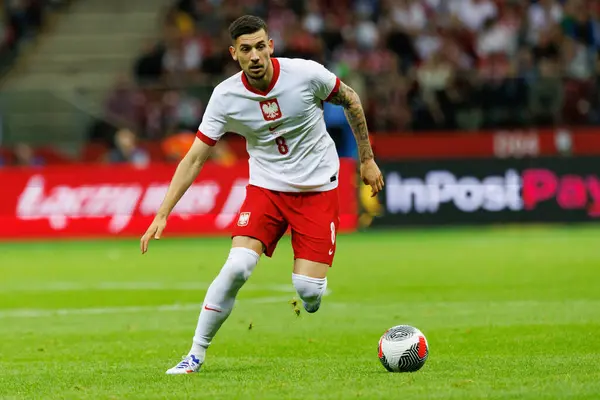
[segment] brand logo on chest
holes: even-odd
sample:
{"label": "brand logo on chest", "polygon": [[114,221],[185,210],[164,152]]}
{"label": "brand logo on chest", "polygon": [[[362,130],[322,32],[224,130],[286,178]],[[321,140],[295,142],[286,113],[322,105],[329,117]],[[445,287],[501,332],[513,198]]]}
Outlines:
{"label": "brand logo on chest", "polygon": [[269,121],[273,121],[278,119],[282,117],[282,115],[277,99],[264,100],[259,103],[261,111],[263,115],[264,120]]}

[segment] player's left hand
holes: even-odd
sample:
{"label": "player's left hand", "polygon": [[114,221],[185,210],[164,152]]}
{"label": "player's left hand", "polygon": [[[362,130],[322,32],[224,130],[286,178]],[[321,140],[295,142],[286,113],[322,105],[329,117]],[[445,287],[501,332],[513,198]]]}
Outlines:
{"label": "player's left hand", "polygon": [[360,170],[361,178],[365,184],[371,186],[371,197],[375,197],[383,188],[384,182],[382,174],[379,168],[372,158],[361,163]]}

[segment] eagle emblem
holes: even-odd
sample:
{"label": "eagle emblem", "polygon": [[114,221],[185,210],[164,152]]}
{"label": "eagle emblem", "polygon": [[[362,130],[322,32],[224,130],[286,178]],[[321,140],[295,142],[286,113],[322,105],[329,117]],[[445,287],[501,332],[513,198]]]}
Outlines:
{"label": "eagle emblem", "polygon": [[260,106],[264,119],[268,121],[272,121],[281,118],[282,115],[277,99],[273,99],[260,102]]}
{"label": "eagle emblem", "polygon": [[239,226],[246,226],[248,225],[251,213],[249,212],[244,212],[240,213],[237,224]]}

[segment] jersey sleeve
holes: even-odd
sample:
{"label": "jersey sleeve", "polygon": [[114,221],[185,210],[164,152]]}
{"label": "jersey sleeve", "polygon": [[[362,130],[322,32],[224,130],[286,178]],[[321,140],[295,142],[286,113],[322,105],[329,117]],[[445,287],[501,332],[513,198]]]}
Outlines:
{"label": "jersey sleeve", "polygon": [[225,113],[225,108],[221,105],[222,101],[221,95],[214,90],[210,98],[204,113],[196,136],[205,143],[213,147],[217,142],[227,131],[227,119]]}
{"label": "jersey sleeve", "polygon": [[325,67],[317,62],[311,61],[310,64],[309,70],[311,74],[311,85],[316,97],[324,101],[327,101],[338,92],[340,84],[340,79]]}

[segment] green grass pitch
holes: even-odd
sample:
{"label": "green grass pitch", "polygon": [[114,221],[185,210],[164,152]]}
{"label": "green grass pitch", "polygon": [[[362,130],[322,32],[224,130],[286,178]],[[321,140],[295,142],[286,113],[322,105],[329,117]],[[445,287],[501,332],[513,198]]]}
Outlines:
{"label": "green grass pitch", "polygon": [[[296,316],[291,305],[291,245],[285,236],[272,259],[263,259],[243,290],[231,316],[214,341],[200,375],[168,376],[163,373],[187,352],[206,287],[221,267],[229,248],[228,238],[165,239],[152,242],[148,255],[140,256],[137,239],[125,240],[9,243],[0,244],[0,399],[156,399],[206,398],[220,399],[600,399],[600,226],[582,227],[500,228],[365,233],[339,236],[337,258],[328,278],[331,291],[317,314]],[[428,338],[431,353],[425,367],[414,374],[387,373],[377,359],[377,340],[386,329],[397,324],[409,324],[420,328]]]}

